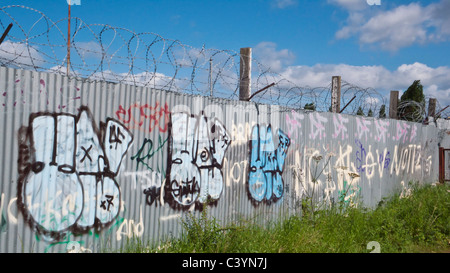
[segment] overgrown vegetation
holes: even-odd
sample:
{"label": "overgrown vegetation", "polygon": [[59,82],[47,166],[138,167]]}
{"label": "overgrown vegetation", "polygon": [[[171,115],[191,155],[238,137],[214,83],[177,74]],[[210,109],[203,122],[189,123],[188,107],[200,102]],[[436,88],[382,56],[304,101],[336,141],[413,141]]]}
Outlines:
{"label": "overgrown vegetation", "polygon": [[402,95],[400,99],[400,103],[398,107],[399,115],[399,119],[408,121],[417,122],[422,122],[425,117],[425,107],[426,103],[425,98],[423,91],[423,86],[420,82],[420,80],[415,80]]}
{"label": "overgrown vegetation", "polygon": [[408,197],[397,195],[383,199],[376,209],[367,209],[360,206],[347,208],[343,214],[338,208],[314,211],[315,217],[302,218],[294,216],[282,222],[263,227],[258,225],[243,222],[222,228],[215,218],[210,218],[206,209],[197,218],[190,214],[182,221],[184,230],[183,236],[178,239],[167,239],[157,245],[144,244],[138,239],[137,243],[131,242],[121,252],[132,252],[221,253],[247,253],[251,252],[264,253],[365,253],[372,251],[368,247],[368,243],[373,241],[378,242],[382,253],[417,252],[450,252],[450,212],[450,185],[433,185],[421,187],[414,186],[411,193]]}

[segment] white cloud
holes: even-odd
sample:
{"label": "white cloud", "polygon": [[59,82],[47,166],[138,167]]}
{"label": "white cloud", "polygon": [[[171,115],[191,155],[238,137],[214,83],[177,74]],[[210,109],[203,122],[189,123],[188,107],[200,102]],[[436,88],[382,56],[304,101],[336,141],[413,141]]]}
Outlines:
{"label": "white cloud", "polygon": [[[92,74],[89,77],[90,80],[102,81],[148,87],[158,89],[169,89],[169,87],[171,91],[176,91],[181,92],[187,89],[186,84],[188,81],[180,79],[167,76],[161,73],[153,72],[143,72],[135,74],[125,73],[117,73],[108,69],[103,71],[99,71]],[[66,67],[58,65],[51,68],[46,72],[59,74],[66,75],[67,73]],[[70,70],[70,75],[73,77],[81,77],[86,76],[77,71]]]}
{"label": "white cloud", "polygon": [[295,6],[299,3],[298,2],[297,0],[273,0],[272,5],[276,7],[276,8],[283,9],[293,6]]}
{"label": "white cloud", "polygon": [[446,89],[443,89],[438,86],[433,84],[427,87],[424,87],[424,93],[429,96],[437,99],[437,101],[439,104],[441,108],[443,108],[450,104],[449,97],[450,99],[450,88]]}
{"label": "white cloud", "polygon": [[400,6],[393,10],[381,13],[371,18],[363,25],[358,30],[360,35],[359,40],[362,44],[372,44],[379,43],[382,49],[386,49],[392,51],[417,43],[423,44],[429,40],[425,24],[429,19],[429,17],[420,5],[413,3],[407,6]]}
{"label": "white cloud", "polygon": [[286,49],[277,50],[277,44],[272,42],[261,42],[253,48],[253,54],[258,61],[259,62],[266,67],[270,68],[271,71],[275,72],[279,72],[284,67],[288,65],[292,64],[295,59],[295,55],[290,51]]}
{"label": "white cloud", "polygon": [[3,42],[0,46],[0,64],[6,65],[12,67],[23,68],[27,68],[42,67],[45,61],[43,56],[39,52],[37,47],[29,46],[23,43],[18,43],[7,40]]}
{"label": "white cloud", "polygon": [[366,98],[365,98],[364,102],[367,104],[372,105],[376,105],[380,103],[380,99],[375,97],[368,97]]}
{"label": "white cloud", "polygon": [[163,89],[168,86],[172,87],[171,91],[178,91],[182,90],[180,85],[182,81],[178,79],[174,79],[165,75],[161,73],[147,72],[142,72],[137,74],[121,73],[117,73],[110,70],[106,70],[101,72],[96,72],[89,78],[95,80],[113,82],[133,85],[150,87],[158,89]]}
{"label": "white cloud", "polygon": [[344,26],[336,32],[335,37],[338,39],[346,39],[352,36],[358,36],[360,45],[373,45],[385,50],[394,52],[401,48],[410,46],[414,44],[421,44],[444,41],[450,38],[450,18],[448,15],[450,12],[450,1],[446,0],[439,2],[430,4],[427,6],[422,6],[418,3],[411,3],[408,5],[402,5],[389,10],[379,11],[373,9],[367,8],[367,3],[365,4],[366,8],[355,5],[353,9],[351,4],[360,3],[360,1],[352,0],[329,0],[329,2],[334,3],[346,8],[349,12],[349,15]]}
{"label": "white cloud", "polygon": [[79,55],[83,60],[91,58],[97,59],[101,59],[104,54],[107,54],[99,43],[92,41],[88,41],[90,42],[75,42],[73,46],[74,48],[73,53],[78,53]]}
{"label": "white cloud", "polygon": [[346,81],[362,87],[372,87],[376,89],[399,90],[404,90],[415,80],[421,80],[422,84],[427,85],[436,85],[445,88],[450,88],[450,79],[446,76],[450,74],[450,67],[445,66],[433,68],[421,63],[416,62],[412,64],[404,64],[400,66],[395,70],[391,71],[382,66],[355,66],[344,64],[317,64],[313,66],[289,66],[280,74],[284,77],[292,81],[301,86],[326,86],[331,80],[331,76],[340,75]]}
{"label": "white cloud", "polygon": [[360,10],[364,9],[368,7],[367,1],[365,0],[328,0],[328,3],[334,4],[344,8],[344,9],[351,10]]}
{"label": "white cloud", "polygon": [[327,86],[331,81],[331,76],[341,76],[345,81],[362,86],[371,86],[367,84],[378,82],[380,78],[389,72],[384,67],[378,66],[353,66],[345,64],[317,64],[313,66],[292,66],[287,68],[280,74],[285,78],[300,86],[308,86],[312,87]]}
{"label": "white cloud", "polygon": [[356,12],[352,12],[347,19],[347,25],[338,30],[335,35],[337,39],[346,39],[354,35],[359,31],[358,27],[364,24],[366,18],[363,13]]}
{"label": "white cloud", "polygon": [[382,66],[355,66],[344,64],[317,64],[313,66],[291,66],[287,67],[280,72],[279,79],[284,78],[301,87],[327,87],[331,82],[332,76],[341,76],[343,80],[347,82],[362,88],[373,88],[379,92],[387,94],[392,90],[399,90],[401,95],[415,80],[420,80],[424,88],[424,92],[426,96],[434,97],[438,99],[443,107],[450,104],[450,78],[447,77],[450,75],[450,67],[446,66],[433,68],[421,63],[416,62],[412,64],[404,64],[400,66],[395,70],[391,71]]}
{"label": "white cloud", "polygon": [[[67,66],[63,65],[57,65],[48,69],[47,72],[52,73],[60,74],[63,75],[67,75]],[[69,74],[70,76],[75,77],[82,77],[82,74],[79,73],[75,71],[71,70],[70,69]]]}
{"label": "white cloud", "polygon": [[438,29],[437,34],[434,38],[439,39],[445,39],[449,37],[450,35],[450,1],[446,0],[442,0],[442,1],[438,3],[432,4],[428,7],[430,11],[429,12],[431,18],[433,18],[432,25]]}

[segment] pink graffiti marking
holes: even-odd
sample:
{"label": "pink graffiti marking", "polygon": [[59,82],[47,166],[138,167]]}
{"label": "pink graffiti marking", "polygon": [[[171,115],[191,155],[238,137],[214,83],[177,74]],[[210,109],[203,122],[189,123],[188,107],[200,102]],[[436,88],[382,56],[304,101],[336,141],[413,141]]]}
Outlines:
{"label": "pink graffiti marking", "polygon": [[360,139],[362,139],[363,135],[365,136],[365,140],[367,140],[367,135],[369,132],[370,120],[366,120],[362,118],[356,118],[357,124],[357,132],[355,135]]}
{"label": "pink graffiti marking", "polygon": [[412,128],[411,132],[410,141],[411,142],[414,140],[417,135],[417,129],[416,125],[413,125]]}
{"label": "pink graffiti marking", "polygon": [[286,114],[286,122],[288,131],[287,133],[289,138],[294,140],[293,141],[294,142],[295,138],[296,139],[300,137],[299,132],[301,128],[301,122],[304,118],[304,116],[292,110],[291,113],[292,117],[288,114]]}
{"label": "pink graffiti marking", "polygon": [[342,141],[343,140],[348,137],[347,131],[347,127],[344,125],[350,120],[347,118],[342,117],[344,116],[338,115],[333,115],[333,122],[335,130],[334,134],[332,136],[333,138],[337,138],[340,134],[341,136]]}
{"label": "pink graffiti marking", "polygon": [[316,112],[311,114],[310,113],[311,130],[310,137],[311,139],[315,139],[318,136],[321,141],[321,139],[326,137],[324,124],[329,120],[324,117],[320,116],[320,114],[316,113]]}
{"label": "pink graffiti marking", "polygon": [[[404,122],[398,122],[397,125],[396,136],[393,137],[394,140],[398,141],[402,138],[403,138],[403,142],[404,144],[407,137],[408,130],[410,127],[411,126]],[[403,123],[403,127],[402,125]]]}
{"label": "pink graffiti marking", "polygon": [[389,121],[377,120],[375,120],[376,134],[376,136],[374,137],[376,141],[382,141],[384,144],[386,140],[386,136],[388,131]]}

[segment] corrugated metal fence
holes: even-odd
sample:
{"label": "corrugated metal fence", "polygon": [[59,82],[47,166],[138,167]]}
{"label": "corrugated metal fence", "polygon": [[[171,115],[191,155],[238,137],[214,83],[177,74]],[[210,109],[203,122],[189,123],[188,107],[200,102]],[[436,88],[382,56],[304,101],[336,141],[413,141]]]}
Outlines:
{"label": "corrugated metal fence", "polygon": [[121,84],[72,79],[59,75],[0,67],[1,114],[0,163],[0,252],[63,252],[74,250],[98,252],[104,249],[118,249],[131,237],[155,240],[180,235],[182,218],[189,212],[198,214],[204,208],[223,225],[250,219],[259,223],[268,223],[293,214],[301,215],[301,199],[312,197],[317,205],[330,206],[334,204],[376,206],[381,199],[396,192],[407,195],[410,181],[429,183],[437,181],[438,131],[435,126],[385,119],[366,118],[328,113],[310,112],[254,103],[188,95]]}

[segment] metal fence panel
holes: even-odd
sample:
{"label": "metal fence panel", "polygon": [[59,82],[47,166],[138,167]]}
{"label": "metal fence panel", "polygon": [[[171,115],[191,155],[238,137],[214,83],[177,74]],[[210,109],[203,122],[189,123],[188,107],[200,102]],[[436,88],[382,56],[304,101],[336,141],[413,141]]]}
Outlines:
{"label": "metal fence panel", "polygon": [[223,225],[249,220],[265,225],[292,215],[302,215],[302,201],[312,198],[317,209],[338,205],[375,207],[383,198],[394,193],[408,194],[410,180],[428,184],[438,180],[438,129],[434,126],[394,120],[369,118],[329,113],[309,112],[277,106],[182,94],[122,84],[72,79],[59,75],[0,67],[1,116],[0,127],[4,132],[0,137],[0,252],[52,252],[117,250],[134,237],[156,242],[169,236],[181,236],[182,223],[189,212],[197,216],[205,209]]}

